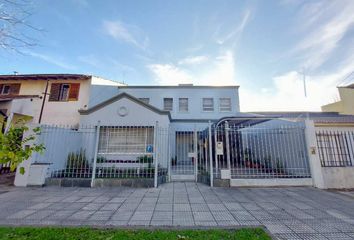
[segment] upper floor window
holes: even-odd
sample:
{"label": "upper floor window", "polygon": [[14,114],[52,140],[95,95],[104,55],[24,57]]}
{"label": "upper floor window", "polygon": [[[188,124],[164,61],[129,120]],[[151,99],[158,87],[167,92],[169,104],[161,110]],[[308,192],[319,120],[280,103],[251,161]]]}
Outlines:
{"label": "upper floor window", "polygon": [[163,109],[166,111],[172,111],[173,109],[173,98],[164,98],[163,101]]}
{"label": "upper floor window", "polygon": [[77,101],[79,96],[80,83],[52,83],[51,86],[50,92],[49,101]]}
{"label": "upper floor window", "polygon": [[148,98],[140,98],[138,99],[146,104],[149,104],[150,99]]}
{"label": "upper floor window", "polygon": [[214,111],[214,99],[212,98],[203,98],[203,111],[205,111],[209,112]]}
{"label": "upper floor window", "polygon": [[179,98],[179,112],[188,112],[188,98]]}
{"label": "upper floor window", "polygon": [[230,112],[231,110],[231,99],[229,98],[220,98],[219,101],[219,108],[221,112]]}
{"label": "upper floor window", "polygon": [[0,95],[15,95],[19,94],[20,86],[22,84],[0,84]]}

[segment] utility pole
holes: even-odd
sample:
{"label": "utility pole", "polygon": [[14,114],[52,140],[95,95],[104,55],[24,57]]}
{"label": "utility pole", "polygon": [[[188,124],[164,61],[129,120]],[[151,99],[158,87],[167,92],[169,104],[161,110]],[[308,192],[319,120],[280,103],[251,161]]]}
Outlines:
{"label": "utility pole", "polygon": [[[303,84],[304,92],[305,100],[306,104],[308,102],[307,95],[306,79],[306,75],[304,69],[302,73],[303,77]],[[306,115],[306,119],[309,120],[309,113],[307,110]]]}
{"label": "utility pole", "polygon": [[48,95],[47,91],[48,91],[49,80],[47,80],[44,94],[42,104],[40,113],[38,122],[40,125],[42,118],[43,112],[46,99],[47,93]]}

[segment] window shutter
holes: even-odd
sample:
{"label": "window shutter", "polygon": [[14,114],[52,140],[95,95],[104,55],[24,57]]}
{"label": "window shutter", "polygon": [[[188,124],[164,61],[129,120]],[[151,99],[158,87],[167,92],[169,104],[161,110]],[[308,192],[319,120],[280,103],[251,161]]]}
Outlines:
{"label": "window shutter", "polygon": [[80,83],[71,83],[70,86],[69,98],[67,99],[70,101],[77,101],[79,96]]}
{"label": "window shutter", "polygon": [[10,92],[8,92],[12,95],[16,95],[19,94],[20,89],[20,85],[22,84],[11,84],[10,87]]}
{"label": "window shutter", "polygon": [[49,101],[58,101],[60,93],[60,85],[62,84],[56,83],[52,83],[51,86],[50,92]]}

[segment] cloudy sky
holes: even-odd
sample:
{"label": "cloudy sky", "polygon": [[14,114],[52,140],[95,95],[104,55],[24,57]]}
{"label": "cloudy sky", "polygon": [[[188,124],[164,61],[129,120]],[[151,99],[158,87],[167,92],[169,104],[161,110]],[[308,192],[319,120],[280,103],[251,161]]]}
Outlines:
{"label": "cloudy sky", "polygon": [[[24,49],[22,54],[0,49],[0,74],[10,74],[14,71],[21,73],[84,73],[124,82],[130,85],[175,85],[179,83],[193,83],[197,85],[239,85],[241,111],[288,110],[320,110],[320,106],[337,99],[336,86],[350,83],[353,78],[346,78],[354,69],[354,0],[310,0],[229,1],[225,0],[157,0],[141,1],[93,0],[65,0],[61,1],[37,0],[32,4],[33,15],[29,20],[33,25],[43,29],[40,33],[33,33],[39,45],[29,49]],[[307,98],[304,97],[303,79],[305,75],[307,84]]]}

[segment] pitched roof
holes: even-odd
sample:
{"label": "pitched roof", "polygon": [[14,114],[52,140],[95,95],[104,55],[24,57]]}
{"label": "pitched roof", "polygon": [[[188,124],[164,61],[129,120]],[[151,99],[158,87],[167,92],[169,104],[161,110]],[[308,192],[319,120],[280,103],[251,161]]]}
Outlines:
{"label": "pitched roof", "polygon": [[0,75],[0,81],[4,81],[9,80],[7,81],[14,80],[87,80],[91,78],[92,77],[91,75],[77,74],[21,74],[17,75]]}
{"label": "pitched roof", "polygon": [[161,115],[168,115],[169,119],[171,119],[171,116],[169,111],[164,111],[157,108],[149,104],[143,102],[137,98],[136,98],[131,95],[124,92],[123,92],[111,98],[92,107],[86,110],[79,110],[79,113],[82,115],[87,115],[115,102],[123,98],[126,98],[150,110]]}
{"label": "pitched roof", "polygon": [[253,112],[251,113],[259,114],[265,116],[293,119],[303,119],[307,118],[307,116],[316,123],[349,123],[354,124],[354,115],[348,115],[340,114],[337,112],[292,112],[276,111],[274,112]]}

